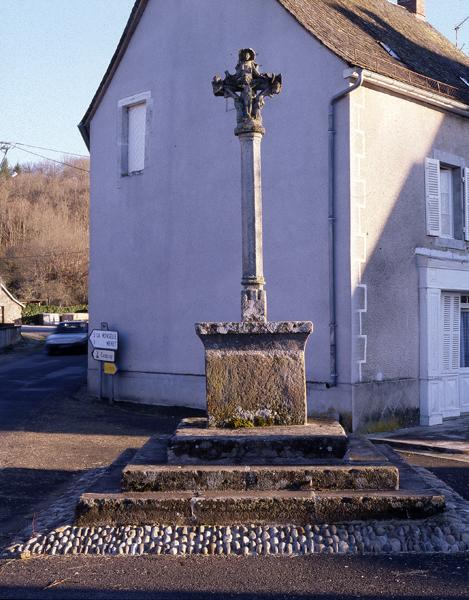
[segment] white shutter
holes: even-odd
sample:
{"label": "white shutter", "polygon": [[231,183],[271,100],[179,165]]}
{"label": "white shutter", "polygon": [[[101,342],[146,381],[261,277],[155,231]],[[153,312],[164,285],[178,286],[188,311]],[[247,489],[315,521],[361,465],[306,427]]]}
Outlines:
{"label": "white shutter", "polygon": [[145,150],[146,111],[146,103],[139,103],[128,107],[128,173],[136,172],[144,169]]}
{"label": "white shutter", "polygon": [[450,370],[451,358],[451,333],[452,329],[451,324],[451,312],[452,296],[449,294],[443,294],[442,299],[443,334],[442,361],[443,370],[447,371]]}
{"label": "white shutter", "polygon": [[460,328],[461,316],[460,299],[460,295],[453,295],[453,307],[452,330],[452,369],[460,369]]}
{"label": "white shutter", "polygon": [[463,172],[464,174],[464,227],[465,229],[464,238],[469,241],[469,168],[464,168]]}
{"label": "white shutter", "polygon": [[442,346],[442,367],[444,371],[449,371],[459,369],[460,365],[460,294],[442,293],[442,315],[443,323]]}
{"label": "white shutter", "polygon": [[440,236],[441,223],[440,208],[440,163],[438,159],[426,158],[425,163],[425,183],[426,205],[426,214],[427,234],[433,236]]}

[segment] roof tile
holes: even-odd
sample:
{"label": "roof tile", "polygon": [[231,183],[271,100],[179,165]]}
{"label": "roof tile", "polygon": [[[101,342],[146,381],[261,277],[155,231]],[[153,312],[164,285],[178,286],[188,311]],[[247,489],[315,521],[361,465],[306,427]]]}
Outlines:
{"label": "roof tile", "polygon": [[[349,64],[355,66],[363,67],[386,76],[438,92],[465,102],[469,102],[469,90],[460,80],[461,75],[469,79],[469,57],[460,51],[445,37],[427,22],[417,18],[403,7],[393,4],[387,0],[278,0],[300,23],[324,45]],[[382,41],[400,57],[401,61],[394,58],[378,43]]]}

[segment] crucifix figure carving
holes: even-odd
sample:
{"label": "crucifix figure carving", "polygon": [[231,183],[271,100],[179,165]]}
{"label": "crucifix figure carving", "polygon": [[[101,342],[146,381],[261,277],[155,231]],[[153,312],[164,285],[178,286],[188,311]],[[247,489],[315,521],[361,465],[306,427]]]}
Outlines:
{"label": "crucifix figure carving", "polygon": [[255,60],[256,54],[250,47],[239,51],[239,58],[234,75],[225,70],[225,79],[216,74],[212,81],[214,95],[233,99],[237,114],[237,126],[234,133],[239,137],[241,148],[241,163],[243,266],[241,301],[242,321],[266,322],[267,318],[266,295],[264,288],[265,282],[263,274],[261,160],[261,141],[265,130],[262,125],[262,117],[261,112],[266,98],[280,93],[282,85],[281,74],[261,73]]}
{"label": "crucifix figure carving", "polygon": [[281,92],[282,79],[280,74],[276,75],[272,73],[260,73],[259,66],[255,61],[255,52],[250,48],[239,50],[239,59],[233,75],[225,70],[225,80],[216,74],[212,82],[214,95],[233,99],[237,113],[237,128],[234,134],[239,135],[244,132],[258,131],[263,134],[261,111],[265,102],[265,98]]}

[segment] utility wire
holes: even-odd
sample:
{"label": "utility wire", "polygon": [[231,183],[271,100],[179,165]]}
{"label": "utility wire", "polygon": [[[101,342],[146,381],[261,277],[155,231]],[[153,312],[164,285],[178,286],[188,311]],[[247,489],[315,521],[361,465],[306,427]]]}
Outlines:
{"label": "utility wire", "polygon": [[0,261],[7,261],[23,259],[31,259],[49,257],[53,257],[65,255],[76,254],[82,254],[87,253],[87,250],[83,250],[79,251],[68,251],[62,252],[37,255],[16,256],[10,257],[0,257]]}
{"label": "utility wire", "polygon": [[72,164],[61,161],[56,160],[35,152],[33,152],[30,150],[25,150],[27,149],[21,147],[17,147],[16,149],[39,157],[52,162],[70,167],[84,172],[89,173],[89,170],[78,167]]}
{"label": "utility wire", "polygon": [[[62,151],[50,148],[31,145],[26,144],[17,142],[13,143],[10,145],[23,146],[29,148],[44,150],[57,153],[64,155],[73,156],[84,158],[89,158],[88,156],[70,152]],[[0,144],[11,144],[9,143],[0,141]]]}
{"label": "utility wire", "polygon": [[8,153],[11,148],[12,150],[15,146],[11,144],[4,142],[0,142],[0,150],[4,152],[2,160],[0,161],[0,165],[4,165],[3,164],[5,161]]}

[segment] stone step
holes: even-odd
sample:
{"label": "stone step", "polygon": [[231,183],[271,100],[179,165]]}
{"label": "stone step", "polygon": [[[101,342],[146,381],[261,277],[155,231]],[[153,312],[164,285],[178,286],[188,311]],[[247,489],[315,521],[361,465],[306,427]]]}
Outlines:
{"label": "stone step", "polygon": [[399,488],[399,471],[395,466],[389,465],[353,466],[253,466],[177,465],[153,465],[128,465],[122,472],[122,490],[127,491],[194,491],[217,490],[337,490],[367,489],[372,490],[394,490]]}
{"label": "stone step", "polygon": [[208,427],[206,418],[190,418],[182,421],[168,445],[168,463],[175,464],[307,464],[316,459],[340,459],[345,455],[347,448],[347,435],[339,423],[331,419],[312,419],[305,425],[261,427],[234,429],[216,428]]}
{"label": "stone step", "polygon": [[369,436],[370,441],[376,444],[385,444],[390,446],[396,450],[412,452],[418,453],[443,454],[449,457],[454,458],[463,462],[469,462],[469,442],[465,442],[445,439],[422,439],[417,436],[406,438],[408,439],[383,435]]}
{"label": "stone step", "polygon": [[327,491],[323,492],[278,490],[274,493],[270,491],[215,491],[208,491],[200,495],[189,492],[162,492],[88,493],[81,496],[77,506],[75,522],[78,526],[101,525],[123,526],[131,523],[135,525],[152,524],[183,525],[231,525],[251,523],[257,525],[273,524],[280,525],[301,525],[321,523],[338,523],[357,520],[395,518],[424,518],[444,510],[445,497],[430,490],[423,492],[399,491]]}

